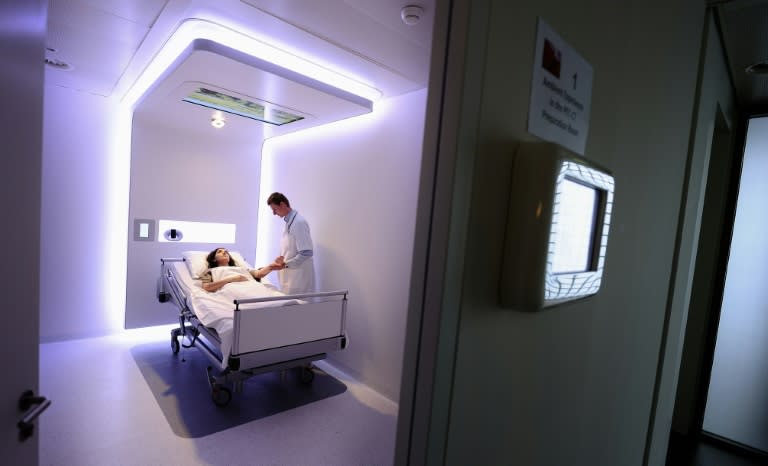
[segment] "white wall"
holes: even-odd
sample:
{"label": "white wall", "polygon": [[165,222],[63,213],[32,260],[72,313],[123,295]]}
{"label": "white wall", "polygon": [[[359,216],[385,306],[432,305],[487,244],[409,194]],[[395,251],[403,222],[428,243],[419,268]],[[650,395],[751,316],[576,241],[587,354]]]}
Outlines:
{"label": "white wall", "polygon": [[[435,464],[616,465],[643,464],[674,259],[688,149],[705,4],[699,0],[626,2],[512,1],[471,2],[473,14],[488,5],[483,27],[472,29],[466,59],[483,66],[481,103],[477,121],[462,122],[461,131],[476,131],[477,145],[459,148],[474,164],[464,257],[458,342],[445,458],[435,458]],[[500,253],[503,247],[505,216],[512,169],[511,156],[519,141],[536,139],[526,131],[537,17],[542,17],[594,67],[592,103],[586,157],[614,171],[616,192],[603,286],[598,296],[536,313],[511,312],[498,306]],[[467,182],[462,173],[457,172],[455,186]],[[463,93],[476,94],[476,88],[464,88]]]}
{"label": "white wall", "polygon": [[[132,328],[178,322],[178,311],[174,306],[158,303],[156,287],[162,257],[180,257],[182,251],[193,250],[208,251],[220,246],[241,252],[247,261],[253,262],[256,246],[256,231],[262,143],[259,131],[257,140],[249,141],[243,137],[234,138],[232,125],[217,130],[210,125],[207,119],[201,119],[199,128],[177,129],[160,124],[157,120],[174,119],[174,114],[154,115],[152,120],[137,112],[134,118],[132,135],[131,176],[128,245],[125,322],[127,328]],[[228,223],[236,224],[235,244],[179,243],[133,241],[133,222],[135,218],[144,219]],[[257,129],[261,123],[253,122],[253,127]]]}
{"label": "white wall", "polygon": [[296,209],[309,221],[315,247],[315,262],[318,290],[349,289],[347,329],[351,344],[346,350],[331,355],[329,359],[396,402],[399,392],[418,186],[426,95],[426,89],[376,103],[373,113],[329,125],[269,140],[265,143],[257,252],[257,261],[267,263],[278,254],[282,220],[274,216],[265,204],[267,195],[276,190],[284,193]]}
{"label": "white wall", "polygon": [[125,234],[125,231],[114,232],[110,227],[113,198],[109,195],[113,177],[112,153],[114,106],[105,98],[66,88],[46,85],[44,99],[44,116],[41,229],[40,316],[40,338],[42,342],[107,334],[122,326],[123,302],[113,294],[112,284],[124,281],[124,270],[117,269],[108,259],[113,254],[110,250],[115,234]]}

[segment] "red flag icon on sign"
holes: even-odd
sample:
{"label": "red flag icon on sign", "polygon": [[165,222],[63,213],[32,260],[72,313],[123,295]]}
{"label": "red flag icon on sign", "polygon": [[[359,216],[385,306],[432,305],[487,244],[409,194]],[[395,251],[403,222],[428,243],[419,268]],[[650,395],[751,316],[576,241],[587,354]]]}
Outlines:
{"label": "red flag icon on sign", "polygon": [[548,71],[554,76],[559,79],[560,78],[561,62],[561,51],[555,47],[548,39],[544,39],[544,45],[542,61],[542,67]]}

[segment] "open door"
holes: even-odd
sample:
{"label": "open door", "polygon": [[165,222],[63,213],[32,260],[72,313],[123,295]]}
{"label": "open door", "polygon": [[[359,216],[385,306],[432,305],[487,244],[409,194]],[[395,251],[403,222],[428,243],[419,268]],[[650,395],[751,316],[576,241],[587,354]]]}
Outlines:
{"label": "open door", "polygon": [[[39,397],[38,374],[40,234],[44,61],[48,0],[7,0],[0,7],[0,54],[4,61],[0,74],[3,102],[0,120],[0,136],[4,142],[2,151],[3,175],[0,191],[3,223],[2,238],[5,251],[5,265],[0,273],[3,301],[2,311],[7,328],[0,347],[5,359],[2,389],[2,426],[0,430],[0,448],[3,464],[34,465],[38,462],[37,416],[51,403]],[[30,392],[32,396],[20,403],[22,395]]]}
{"label": "open door", "polygon": [[[768,435],[763,427],[768,419],[768,370],[764,364],[766,345],[766,281],[768,273],[768,246],[764,246],[760,229],[768,226],[768,217],[765,213],[766,188],[763,177],[768,164],[765,148],[768,144],[768,137],[762,144],[762,150],[750,151],[750,137],[748,133],[743,159],[734,155],[733,137],[718,109],[711,145],[711,155],[698,250],[675,406],[670,457],[678,459],[694,454],[699,440],[714,444],[740,456],[767,459]],[[758,125],[750,124],[749,132],[755,135],[768,130],[768,117]]]}
{"label": "open door", "polygon": [[749,119],[732,236],[718,322],[702,428],[705,434],[768,459],[768,366],[765,357],[768,352],[768,245],[764,240],[768,222],[768,212],[765,205],[768,193],[765,175],[768,171],[768,117]]}

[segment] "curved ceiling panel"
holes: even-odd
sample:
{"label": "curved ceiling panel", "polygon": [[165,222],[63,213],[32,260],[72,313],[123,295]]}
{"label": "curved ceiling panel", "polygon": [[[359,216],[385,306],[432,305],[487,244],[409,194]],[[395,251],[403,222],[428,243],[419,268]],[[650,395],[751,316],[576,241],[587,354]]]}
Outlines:
{"label": "curved ceiling panel", "polygon": [[[372,110],[372,102],[364,98],[262,59],[254,57],[206,39],[197,39],[191,44],[147,92],[136,108],[135,115],[155,125],[181,130],[198,131],[212,131],[211,120],[215,114],[223,114],[227,126],[217,131],[229,139],[259,140],[368,113]],[[270,124],[236,114],[238,105],[267,112],[271,109],[296,117],[297,121],[281,125]],[[235,104],[233,108],[220,107],[216,111],[217,102],[207,106],[190,103],[190,96],[201,89],[218,93]]]}

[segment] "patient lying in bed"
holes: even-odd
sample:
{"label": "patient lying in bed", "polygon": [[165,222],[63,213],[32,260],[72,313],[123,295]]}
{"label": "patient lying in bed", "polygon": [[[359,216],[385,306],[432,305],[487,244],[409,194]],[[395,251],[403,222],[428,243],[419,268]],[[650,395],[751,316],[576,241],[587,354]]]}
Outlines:
{"label": "patient lying in bed", "polygon": [[[273,286],[262,284],[260,280],[276,268],[274,263],[258,269],[251,269],[236,261],[226,248],[217,248],[209,253],[206,258],[208,268],[200,276],[200,286],[209,293],[195,294],[196,314],[205,325],[211,325],[222,319],[231,321],[225,325],[231,326],[233,300],[239,299],[273,297],[282,296]],[[276,306],[287,302],[261,303],[261,306]]]}
{"label": "patient lying in bed", "polygon": [[[259,298],[281,298],[285,296],[271,285],[259,282],[248,267],[240,265],[230,266],[226,265],[207,269],[201,276],[208,275],[207,284],[218,283],[218,288],[212,291],[205,290],[205,283],[200,280],[191,280],[186,300],[197,318],[203,325],[216,331],[221,344],[222,364],[226,364],[233,342],[233,334],[235,311],[236,307],[232,304],[236,300]],[[250,310],[269,308],[300,304],[299,300],[293,298],[240,305],[239,309],[246,312]],[[178,262],[174,267],[181,273],[188,272],[188,268]]]}
{"label": "patient lying in bed", "polygon": [[209,270],[212,278],[212,283],[223,283],[219,288],[213,291],[217,298],[222,298],[230,303],[236,299],[269,297],[282,295],[272,287],[263,284],[253,276],[253,272],[245,268],[236,266],[223,266],[214,268]]}
{"label": "patient lying in bed", "polygon": [[226,248],[217,248],[209,253],[206,259],[209,268],[200,277],[203,289],[210,292],[215,292],[227,285],[232,283],[245,282],[254,279],[258,282],[273,270],[279,269],[279,264],[275,262],[259,269],[247,269],[243,267],[238,267]]}

